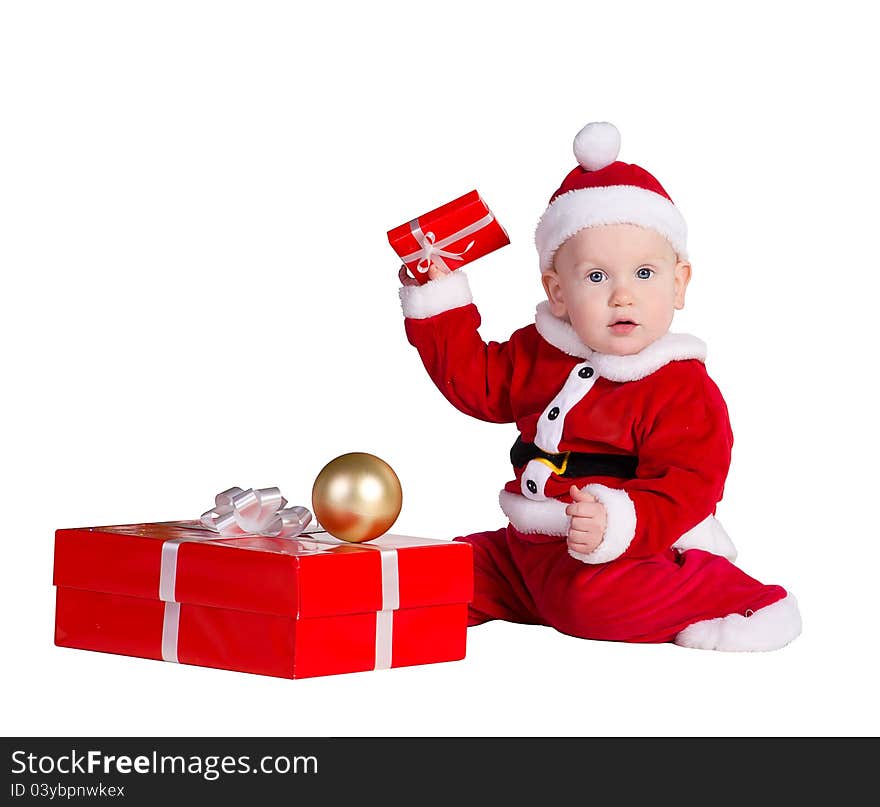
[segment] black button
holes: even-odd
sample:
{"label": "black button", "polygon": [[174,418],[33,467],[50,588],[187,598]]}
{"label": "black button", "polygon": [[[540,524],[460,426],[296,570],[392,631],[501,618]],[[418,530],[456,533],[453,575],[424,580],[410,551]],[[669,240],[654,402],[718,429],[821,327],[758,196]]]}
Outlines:
{"label": "black button", "polygon": [[578,374],[581,378],[586,379],[592,377],[594,373],[593,369],[589,367],[584,367],[580,369]]}
{"label": "black button", "polygon": [[548,414],[548,419],[552,421],[556,419],[560,415],[560,411],[558,407],[553,407]]}
{"label": "black button", "polygon": [[527,489],[533,494],[537,494],[537,484],[531,479],[526,482]]}

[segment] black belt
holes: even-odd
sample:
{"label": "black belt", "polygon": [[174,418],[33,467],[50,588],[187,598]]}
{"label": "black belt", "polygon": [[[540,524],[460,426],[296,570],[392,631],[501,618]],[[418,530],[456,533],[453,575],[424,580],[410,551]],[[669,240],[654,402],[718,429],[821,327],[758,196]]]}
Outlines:
{"label": "black belt", "polygon": [[579,452],[547,453],[532,443],[525,443],[520,436],[510,450],[510,459],[514,468],[524,467],[530,460],[543,459],[550,463],[558,475],[565,477],[603,476],[628,479],[634,478],[638,460],[636,456]]}

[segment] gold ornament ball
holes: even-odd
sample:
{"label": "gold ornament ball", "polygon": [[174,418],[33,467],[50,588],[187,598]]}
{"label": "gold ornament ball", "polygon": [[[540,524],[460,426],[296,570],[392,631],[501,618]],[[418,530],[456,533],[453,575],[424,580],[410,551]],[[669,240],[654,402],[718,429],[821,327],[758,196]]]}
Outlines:
{"label": "gold ornament ball", "polygon": [[354,452],[342,455],[330,461],[316,477],[312,492],[312,505],[315,518],[328,533],[344,541],[359,543],[373,539],[387,532],[398,517],[402,506],[402,488],[396,473],[385,461],[369,453]]}

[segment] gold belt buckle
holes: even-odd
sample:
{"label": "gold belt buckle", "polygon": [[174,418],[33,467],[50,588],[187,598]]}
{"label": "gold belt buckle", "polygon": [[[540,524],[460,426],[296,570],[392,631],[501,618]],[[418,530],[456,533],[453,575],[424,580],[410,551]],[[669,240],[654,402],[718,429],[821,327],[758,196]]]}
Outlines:
{"label": "gold belt buckle", "polygon": [[549,459],[541,457],[535,459],[538,461],[546,465],[556,474],[561,476],[565,474],[571,451],[567,451],[560,454],[555,454],[554,458],[562,457],[562,461],[560,465],[556,465]]}

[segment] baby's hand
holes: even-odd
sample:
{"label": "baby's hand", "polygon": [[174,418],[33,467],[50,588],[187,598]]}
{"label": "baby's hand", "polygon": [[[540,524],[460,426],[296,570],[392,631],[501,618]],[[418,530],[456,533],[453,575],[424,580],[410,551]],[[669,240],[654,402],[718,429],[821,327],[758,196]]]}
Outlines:
{"label": "baby's hand", "polygon": [[451,273],[450,269],[444,266],[440,266],[432,262],[429,264],[428,273],[429,280],[435,280],[443,277]]}
{"label": "baby's hand", "polygon": [[581,554],[587,554],[595,550],[602,542],[607,522],[607,513],[605,507],[592,494],[582,491],[572,484],[570,491],[572,502],[567,506],[565,512],[572,517],[567,540],[568,549]]}
{"label": "baby's hand", "polygon": [[[429,280],[435,280],[449,274],[451,270],[447,268],[431,263],[428,269],[428,276]],[[417,280],[409,274],[406,265],[401,265],[399,272],[399,278],[403,286],[408,286],[419,285]]]}

